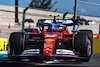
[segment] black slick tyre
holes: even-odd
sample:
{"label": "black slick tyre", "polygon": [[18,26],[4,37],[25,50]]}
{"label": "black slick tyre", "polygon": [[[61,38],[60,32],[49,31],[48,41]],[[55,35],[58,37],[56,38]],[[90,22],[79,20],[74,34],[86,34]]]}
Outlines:
{"label": "black slick tyre", "polygon": [[93,53],[93,34],[92,30],[80,30],[78,31],[86,33],[91,36],[89,36],[91,43],[91,49],[92,47],[91,52],[91,56]]}
{"label": "black slick tyre", "polygon": [[9,41],[10,42],[9,46],[10,46],[8,57],[11,59],[13,59],[13,56],[21,53],[22,51],[22,40],[23,34],[20,32],[14,32],[12,33],[11,33]]}
{"label": "black slick tyre", "polygon": [[78,62],[80,60],[86,62],[90,60],[90,57],[92,53],[92,40],[90,36],[92,35],[88,32],[82,31],[79,32],[79,33],[75,35],[74,44],[75,52],[78,52],[80,57],[86,57],[86,59],[77,59]]}

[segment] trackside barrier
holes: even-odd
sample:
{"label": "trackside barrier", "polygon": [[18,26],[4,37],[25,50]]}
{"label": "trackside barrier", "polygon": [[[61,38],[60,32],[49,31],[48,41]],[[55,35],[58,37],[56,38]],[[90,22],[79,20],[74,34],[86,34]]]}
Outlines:
{"label": "trackside barrier", "polygon": [[15,28],[14,26],[13,29],[4,29],[6,26],[2,26],[0,27],[5,27],[0,29],[0,50],[1,52],[0,53],[3,51],[7,50],[8,48],[9,37],[12,32],[18,32],[20,30],[19,26]]}
{"label": "trackside barrier", "polygon": [[0,51],[6,51],[8,49],[8,45],[9,39],[7,38],[0,38]]}
{"label": "trackside barrier", "polygon": [[93,53],[100,53],[100,37],[96,37],[98,38],[93,38]]}
{"label": "trackside barrier", "polygon": [[0,38],[9,38],[10,34],[13,32],[17,32],[21,29],[0,29]]}

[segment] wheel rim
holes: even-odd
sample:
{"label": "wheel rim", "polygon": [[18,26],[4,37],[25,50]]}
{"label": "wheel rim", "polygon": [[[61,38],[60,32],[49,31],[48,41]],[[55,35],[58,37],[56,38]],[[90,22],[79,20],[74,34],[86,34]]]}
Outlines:
{"label": "wheel rim", "polygon": [[88,52],[89,57],[91,54],[91,42],[89,38],[88,41],[88,51],[87,49]]}

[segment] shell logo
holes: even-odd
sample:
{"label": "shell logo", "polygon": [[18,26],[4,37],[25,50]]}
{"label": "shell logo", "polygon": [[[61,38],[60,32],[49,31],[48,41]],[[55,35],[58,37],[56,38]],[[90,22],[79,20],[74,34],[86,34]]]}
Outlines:
{"label": "shell logo", "polygon": [[54,39],[47,39],[44,41],[54,41]]}

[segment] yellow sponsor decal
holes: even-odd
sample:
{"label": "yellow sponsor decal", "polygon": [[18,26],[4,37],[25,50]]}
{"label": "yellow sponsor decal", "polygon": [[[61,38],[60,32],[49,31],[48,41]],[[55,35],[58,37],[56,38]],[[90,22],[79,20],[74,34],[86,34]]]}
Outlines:
{"label": "yellow sponsor decal", "polygon": [[100,37],[96,37],[98,38],[93,38],[93,53],[100,53]]}
{"label": "yellow sponsor decal", "polygon": [[8,48],[9,39],[7,38],[0,38],[0,50],[6,51]]}
{"label": "yellow sponsor decal", "polygon": [[48,51],[45,52],[48,53]]}

